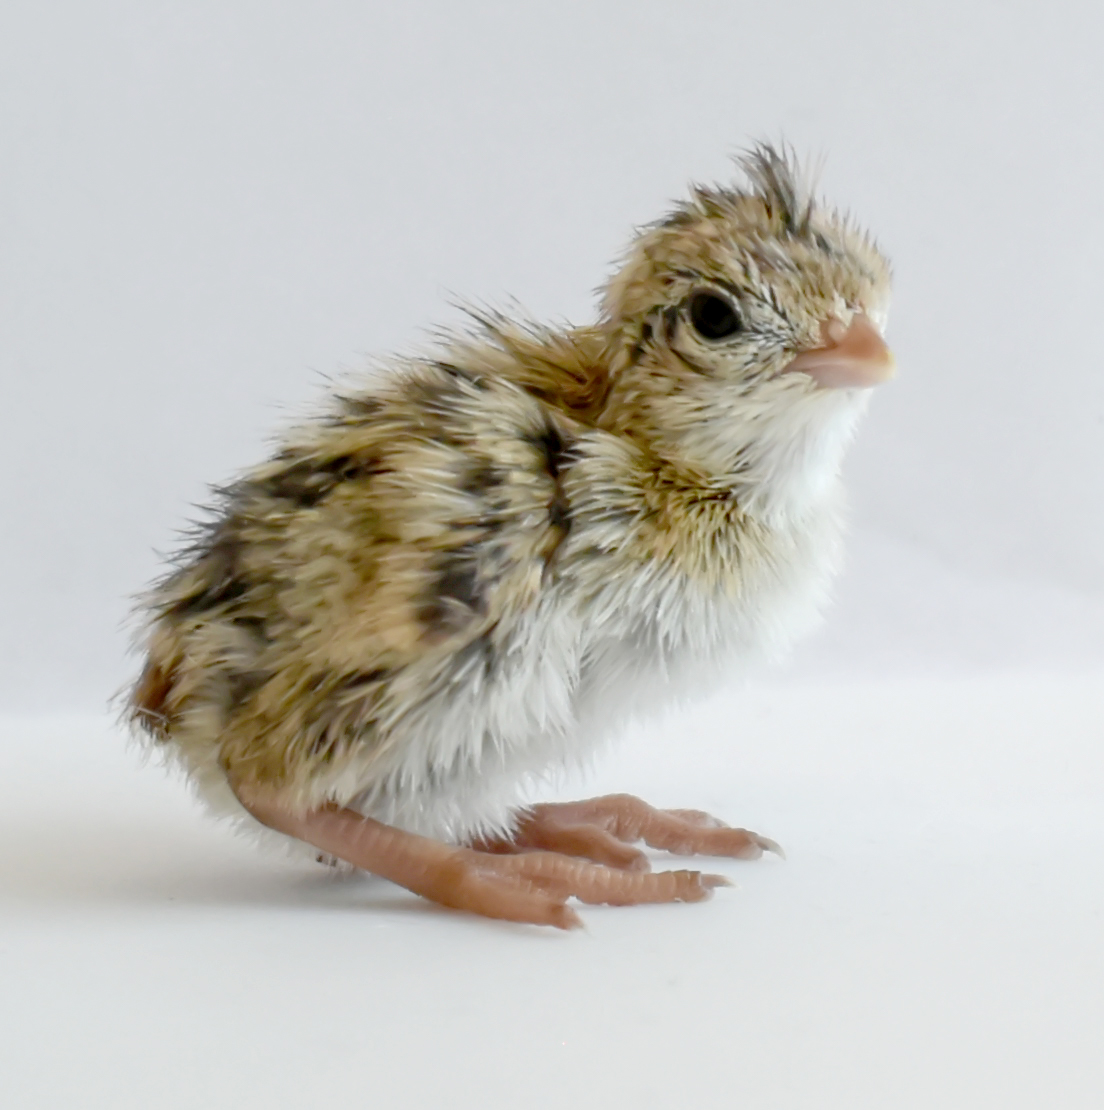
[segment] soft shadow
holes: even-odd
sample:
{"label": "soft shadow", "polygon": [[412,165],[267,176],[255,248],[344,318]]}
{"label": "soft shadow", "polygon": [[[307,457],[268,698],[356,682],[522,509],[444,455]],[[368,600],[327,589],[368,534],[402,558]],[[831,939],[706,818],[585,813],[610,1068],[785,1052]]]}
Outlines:
{"label": "soft shadow", "polygon": [[305,861],[282,858],[255,849],[214,825],[181,827],[160,823],[156,817],[111,818],[90,814],[86,818],[60,817],[0,825],[0,840],[7,848],[0,857],[0,900],[20,910],[183,904],[324,909],[360,908],[375,901],[378,893],[395,889],[369,875],[341,872]]}
{"label": "soft shadow", "polygon": [[85,818],[55,817],[0,824],[0,843],[7,847],[0,856],[0,906],[23,915],[182,907],[273,909],[309,913],[367,913],[412,921],[451,920],[509,932],[554,934],[558,931],[473,917],[433,904],[370,874],[338,870],[305,860],[282,857],[257,849],[214,824],[169,826],[155,817],[106,818],[92,813]]}

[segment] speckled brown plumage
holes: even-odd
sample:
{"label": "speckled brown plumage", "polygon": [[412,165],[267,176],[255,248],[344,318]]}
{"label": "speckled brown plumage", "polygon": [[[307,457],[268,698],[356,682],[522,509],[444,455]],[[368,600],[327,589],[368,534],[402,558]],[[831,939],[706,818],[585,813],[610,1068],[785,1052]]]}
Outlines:
{"label": "speckled brown plumage", "polygon": [[815,607],[835,555],[837,460],[866,395],[863,389],[827,389],[786,367],[802,352],[823,349],[825,321],[883,320],[889,268],[870,240],[838,216],[815,205],[788,158],[765,146],[745,158],[748,187],[697,190],[669,216],[640,233],[606,290],[597,324],[559,331],[476,313],[471,333],[444,340],[431,357],[396,362],[385,380],[348,386],[317,414],[283,435],[271,457],[219,491],[208,522],[146,598],[145,668],[130,694],[130,717],[158,747],[177,755],[215,806],[237,813],[245,795],[300,818],[322,807],[345,807],[402,829],[460,841],[509,835],[517,816],[515,787],[547,766],[586,751],[616,713],[598,711],[605,693],[685,672],[714,672],[726,660],[777,648]]}

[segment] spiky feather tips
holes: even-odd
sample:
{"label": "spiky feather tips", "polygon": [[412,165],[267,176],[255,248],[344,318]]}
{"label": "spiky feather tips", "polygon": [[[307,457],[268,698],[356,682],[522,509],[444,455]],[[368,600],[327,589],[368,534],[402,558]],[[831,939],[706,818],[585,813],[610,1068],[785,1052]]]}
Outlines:
{"label": "spiky feather tips", "polygon": [[806,235],[815,207],[814,176],[801,166],[793,149],[787,144],[776,147],[767,142],[761,142],[735,158],[736,163],[744,172],[756,193],[764,202],[772,219],[779,221],[784,229],[794,235]]}
{"label": "spiky feather tips", "polygon": [[735,158],[747,181],[730,187],[696,185],[665,217],[641,229],[604,292],[603,305],[606,322],[615,328],[648,311],[655,300],[654,276],[661,271],[677,275],[680,271],[704,276],[718,267],[718,248],[722,242],[806,237],[816,208],[810,175],[804,171],[791,147],[761,142]]}

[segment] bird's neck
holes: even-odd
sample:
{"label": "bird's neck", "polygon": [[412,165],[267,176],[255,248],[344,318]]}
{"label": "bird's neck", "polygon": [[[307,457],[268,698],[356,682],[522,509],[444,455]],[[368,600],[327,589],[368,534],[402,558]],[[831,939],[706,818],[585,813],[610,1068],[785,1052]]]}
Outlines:
{"label": "bird's neck", "polygon": [[842,459],[867,400],[865,392],[839,391],[752,415],[736,401],[729,412],[721,405],[689,413],[672,396],[656,397],[653,393],[616,383],[598,423],[601,428],[632,442],[664,475],[664,485],[671,490],[699,491],[706,496],[727,496],[748,516],[771,528],[797,523],[837,498]]}

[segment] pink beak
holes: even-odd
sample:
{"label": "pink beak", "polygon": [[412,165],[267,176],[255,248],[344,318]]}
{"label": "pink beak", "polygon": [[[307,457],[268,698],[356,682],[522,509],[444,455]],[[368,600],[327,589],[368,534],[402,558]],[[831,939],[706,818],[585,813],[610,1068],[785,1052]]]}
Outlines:
{"label": "pink beak", "polygon": [[891,378],[895,370],[894,359],[876,327],[865,314],[857,313],[847,328],[838,319],[832,318],[822,325],[823,346],[802,352],[789,363],[783,372],[800,372],[808,375],[822,388],[870,388]]}

